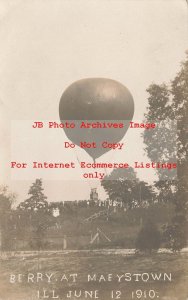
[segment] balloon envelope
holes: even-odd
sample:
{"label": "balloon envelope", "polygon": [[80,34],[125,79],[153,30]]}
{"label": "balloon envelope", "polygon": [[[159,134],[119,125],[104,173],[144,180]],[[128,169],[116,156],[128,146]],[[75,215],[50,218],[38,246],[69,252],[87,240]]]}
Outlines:
{"label": "balloon envelope", "polygon": [[[76,145],[80,146],[81,142],[85,142],[90,143],[95,142],[97,146],[96,148],[84,148],[85,151],[94,159],[98,158],[106,152],[110,150],[109,148],[104,148],[101,146],[102,142],[106,141],[110,143],[117,143],[123,138],[126,132],[129,127],[129,123],[132,119],[134,112],[134,105],[133,98],[128,89],[120,83],[114,80],[102,78],[87,78],[75,82],[68,87],[63,94],[60,100],[59,109],[59,113],[61,122],[71,120],[76,124],[76,128],[64,128],[65,133],[70,140]],[[123,128],[86,128],[79,128],[82,121],[90,123],[96,121],[114,123],[112,122],[124,124]]]}

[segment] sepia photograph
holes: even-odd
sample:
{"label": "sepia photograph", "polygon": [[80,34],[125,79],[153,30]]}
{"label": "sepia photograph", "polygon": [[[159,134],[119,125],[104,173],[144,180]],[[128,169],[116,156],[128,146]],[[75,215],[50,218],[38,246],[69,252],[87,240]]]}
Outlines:
{"label": "sepia photograph", "polygon": [[188,2],[184,0],[0,0],[0,34],[1,40],[0,63],[0,262],[0,300],[77,300],[93,299],[106,300],[134,300],[138,299],[188,300]]}

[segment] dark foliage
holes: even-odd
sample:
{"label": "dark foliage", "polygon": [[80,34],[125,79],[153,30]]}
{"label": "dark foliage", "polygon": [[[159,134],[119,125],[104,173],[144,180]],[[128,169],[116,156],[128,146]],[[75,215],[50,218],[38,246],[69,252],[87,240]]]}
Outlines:
{"label": "dark foliage", "polygon": [[148,221],[147,221],[141,229],[136,240],[136,249],[141,251],[148,252],[152,252],[152,250],[158,250],[160,246],[161,242],[161,236],[160,232],[155,224],[150,220]]}

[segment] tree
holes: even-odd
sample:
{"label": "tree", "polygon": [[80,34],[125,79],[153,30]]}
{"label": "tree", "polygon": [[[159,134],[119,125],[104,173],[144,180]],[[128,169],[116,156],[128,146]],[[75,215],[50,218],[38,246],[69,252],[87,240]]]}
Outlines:
{"label": "tree", "polygon": [[19,204],[18,209],[31,212],[44,211],[44,212],[47,211],[48,207],[48,202],[46,201],[47,197],[44,195],[42,185],[42,179],[36,179],[36,180],[32,185],[29,190],[28,194],[31,195],[29,198]]}
{"label": "tree", "polygon": [[133,190],[133,193],[136,200],[137,198],[137,206],[142,207],[147,207],[153,203],[155,202],[156,196],[156,192],[154,191],[154,187],[143,181],[139,181],[135,186]]}
{"label": "tree", "polygon": [[[159,85],[155,84],[150,85],[147,91],[149,94],[148,101],[149,105],[145,117],[145,122],[158,122],[158,127],[154,130],[145,130],[143,136],[146,146],[145,150],[151,160],[160,162],[164,161],[171,162],[177,162],[177,170],[171,171],[160,169],[156,170],[160,181],[155,185],[158,187],[161,199],[167,199],[173,201],[175,205],[175,215],[172,221],[170,235],[174,246],[177,245],[185,246],[187,233],[185,227],[186,229],[188,189],[188,183],[187,179],[188,175],[188,104],[188,55],[187,58],[182,64],[180,70],[172,81],[168,86],[164,84]],[[168,225],[168,233],[170,228]]]}
{"label": "tree", "polygon": [[[29,228],[27,225],[25,228],[26,231],[30,240],[30,246],[34,249],[40,250],[45,247],[45,245],[44,236],[47,229],[51,223],[51,218],[48,209],[48,202],[46,201],[47,197],[44,195],[43,190],[44,190],[42,186],[42,179],[36,179],[36,180],[32,185],[29,190],[28,195],[29,193],[30,197],[21,203],[20,203],[18,207],[18,211],[21,210],[23,215],[28,214],[29,220]],[[27,224],[23,224],[23,226],[25,225]],[[22,219],[25,220],[25,218]]]}
{"label": "tree", "polygon": [[151,254],[152,250],[158,250],[160,246],[161,240],[161,236],[160,232],[157,227],[151,220],[147,220],[147,221],[142,228],[139,233],[136,242],[136,250],[145,251],[149,251]]}
{"label": "tree", "polygon": [[151,187],[144,182],[139,182],[139,181],[133,168],[129,168],[127,169],[114,169],[111,173],[111,174],[107,176],[102,180],[101,184],[112,200],[121,199],[121,200],[127,207],[128,208],[133,208],[139,206],[141,206],[144,201],[147,200],[148,202],[152,200],[154,193]]}
{"label": "tree", "polygon": [[164,225],[163,238],[164,242],[166,247],[171,249],[174,252],[180,251],[186,244],[186,236],[184,233],[186,230],[186,223],[184,219],[182,216],[178,217],[177,214],[173,219],[173,224],[168,225]]}
{"label": "tree", "polygon": [[7,186],[0,186],[0,229],[1,239],[0,243],[3,250],[4,248],[5,250],[10,249],[11,245],[12,228],[11,219],[10,219],[12,211],[12,206],[16,197],[16,195],[12,193],[10,193]]}
{"label": "tree", "polygon": [[176,196],[177,190],[177,180],[158,180],[160,181],[156,181],[154,185],[157,189],[158,191],[158,198],[157,196],[158,202],[163,203],[175,203]]}
{"label": "tree", "polygon": [[8,191],[8,187],[6,186],[0,186],[0,217],[2,218],[5,212],[10,211],[13,201],[15,197],[14,195],[9,193]]}
{"label": "tree", "polygon": [[[171,104],[171,98],[170,91],[167,85],[163,84],[159,85],[155,84],[151,84],[147,91],[149,93],[148,102],[147,112],[145,115],[145,123],[151,123],[153,122],[157,124],[156,128],[152,130],[145,130],[143,135],[145,146],[146,144],[145,150],[148,156],[152,162],[175,162],[177,159],[177,145],[176,147],[177,129],[176,122],[173,117],[173,110]],[[168,180],[170,181],[176,178],[176,170],[169,171],[168,169],[159,169],[155,169],[159,177],[159,180]]]}

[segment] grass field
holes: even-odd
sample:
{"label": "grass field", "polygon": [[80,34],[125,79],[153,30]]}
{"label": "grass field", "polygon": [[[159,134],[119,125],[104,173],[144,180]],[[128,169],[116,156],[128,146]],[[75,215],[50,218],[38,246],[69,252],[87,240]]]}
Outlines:
{"label": "grass field", "polygon": [[[1,258],[0,287],[0,300],[11,300],[60,299],[98,299],[102,300],[119,299],[125,300],[140,299],[188,300],[188,253],[170,254],[154,254],[150,256],[142,255],[128,255],[122,252],[108,251],[99,250],[97,251],[78,251],[56,252],[45,252],[15,255],[11,257]],[[131,281],[126,281],[124,273],[132,273]],[[92,275],[96,274],[96,281],[88,281],[88,274]],[[162,274],[160,280],[154,280],[151,274]],[[163,278],[163,273],[171,274],[171,281]],[[72,294],[71,297],[66,297],[69,290],[78,292],[76,295]],[[77,273],[76,282],[73,282],[73,276],[70,275]],[[13,281],[16,277],[16,282],[10,283],[10,275]],[[47,278],[46,274],[52,278],[48,283]],[[20,277],[21,282],[18,282],[18,274],[22,274]],[[139,275],[134,275],[135,273],[139,274],[144,273],[143,278]],[[120,282],[118,282],[118,277],[122,276]],[[41,291],[39,297],[37,291]],[[136,278],[140,280],[135,282]],[[99,291],[94,293],[95,289]],[[90,291],[85,294],[84,291]],[[112,296],[112,291],[120,291],[114,292]],[[37,280],[37,272],[38,274],[38,283]]]}

